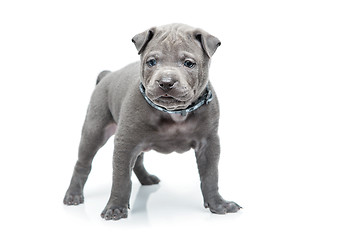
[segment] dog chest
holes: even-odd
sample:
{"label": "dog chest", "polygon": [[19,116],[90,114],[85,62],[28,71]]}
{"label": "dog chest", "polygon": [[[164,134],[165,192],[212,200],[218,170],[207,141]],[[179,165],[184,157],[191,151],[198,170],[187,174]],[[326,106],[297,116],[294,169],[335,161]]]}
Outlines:
{"label": "dog chest", "polygon": [[195,137],[194,133],[196,129],[196,125],[194,122],[190,121],[177,122],[171,121],[165,121],[159,124],[156,132],[150,141],[151,149],[163,153],[167,153],[176,152],[180,153],[185,152],[191,149],[195,144]]}

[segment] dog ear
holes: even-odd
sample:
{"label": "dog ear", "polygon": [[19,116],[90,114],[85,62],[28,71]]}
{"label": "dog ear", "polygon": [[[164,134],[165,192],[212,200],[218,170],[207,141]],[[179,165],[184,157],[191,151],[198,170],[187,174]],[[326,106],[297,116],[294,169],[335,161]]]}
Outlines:
{"label": "dog ear", "polygon": [[210,59],[216,50],[221,44],[220,40],[214,36],[200,29],[196,29],[198,30],[195,30],[195,38],[200,42],[203,49]]}
{"label": "dog ear", "polygon": [[154,34],[155,30],[155,28],[152,28],[136,35],[132,38],[132,42],[134,43],[139,55],[142,53],[148,43],[152,38]]}

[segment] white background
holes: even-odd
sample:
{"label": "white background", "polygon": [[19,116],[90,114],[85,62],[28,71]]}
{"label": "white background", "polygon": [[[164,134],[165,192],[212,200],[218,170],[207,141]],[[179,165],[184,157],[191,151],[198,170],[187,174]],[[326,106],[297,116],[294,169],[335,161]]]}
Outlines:
{"label": "white background", "polygon": [[[239,239],[360,239],[360,150],[360,13],[358,1],[155,1],[34,1],[1,1],[0,6],[0,98],[1,162],[0,173],[1,195],[0,199],[1,239],[138,239],[182,239],[189,237]],[[69,183],[76,158],[81,129],[89,99],[98,73],[105,69],[116,70],[139,58],[131,41],[132,36],[150,27],[179,21],[203,29],[219,38],[223,42],[213,58],[210,76],[221,103],[220,135],[222,146],[220,165],[220,191],[224,198],[238,202],[243,208],[239,213],[222,216],[214,215],[203,207],[194,153],[162,155],[154,152],[145,155],[147,169],[162,180],[159,186],[142,188],[134,177],[130,218],[114,222],[105,221],[99,217],[110,195],[111,180],[112,140],[97,154],[85,191],[85,204],[75,207],[63,206],[62,200]]]}

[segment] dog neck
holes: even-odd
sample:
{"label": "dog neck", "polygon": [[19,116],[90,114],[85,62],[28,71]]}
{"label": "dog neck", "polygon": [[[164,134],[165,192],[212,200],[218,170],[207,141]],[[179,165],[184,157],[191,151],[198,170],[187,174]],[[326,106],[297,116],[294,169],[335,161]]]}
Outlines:
{"label": "dog neck", "polygon": [[188,115],[182,116],[184,115],[178,114],[170,114],[171,119],[175,122],[177,123],[185,121]]}

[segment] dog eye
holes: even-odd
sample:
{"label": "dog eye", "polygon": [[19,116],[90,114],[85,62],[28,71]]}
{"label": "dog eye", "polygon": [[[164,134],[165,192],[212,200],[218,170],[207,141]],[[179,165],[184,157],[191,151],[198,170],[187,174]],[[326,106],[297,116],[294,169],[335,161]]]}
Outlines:
{"label": "dog eye", "polygon": [[187,60],[184,62],[184,66],[188,67],[189,68],[193,68],[196,64],[196,63],[189,60]]}
{"label": "dog eye", "polygon": [[151,59],[146,62],[146,63],[148,67],[152,67],[156,65],[157,63],[155,59]]}

